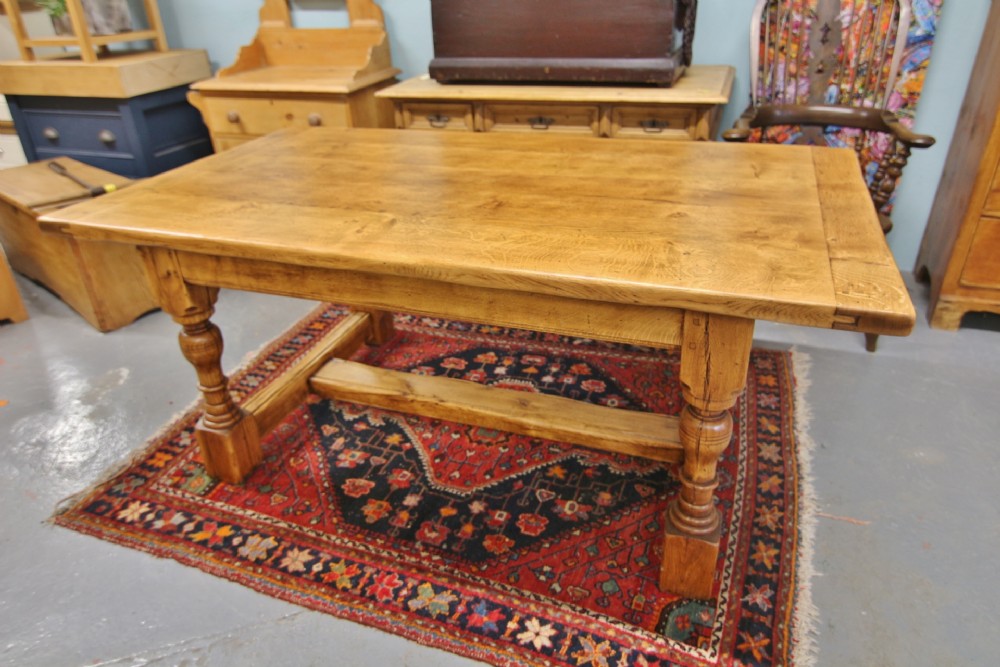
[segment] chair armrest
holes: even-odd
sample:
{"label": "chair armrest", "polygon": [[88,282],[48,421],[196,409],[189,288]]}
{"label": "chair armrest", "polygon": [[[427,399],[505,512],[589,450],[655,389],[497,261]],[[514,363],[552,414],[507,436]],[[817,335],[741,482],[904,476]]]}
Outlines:
{"label": "chair armrest", "polygon": [[753,127],[767,127],[783,125],[818,126],[831,126],[846,127],[883,132],[891,132],[880,109],[817,105],[781,105],[765,104],[759,106],[753,120]]}
{"label": "chair armrest", "polygon": [[887,111],[883,111],[883,121],[886,125],[889,132],[893,134],[897,139],[911,148],[929,148],[935,144],[936,140],[933,136],[915,133],[901,123],[899,117]]}
{"label": "chair armrest", "polygon": [[746,116],[749,128],[767,127],[779,125],[832,126],[847,127],[892,134],[898,140],[911,148],[927,148],[935,144],[933,137],[916,133],[904,126],[896,115],[888,111],[866,107],[862,108],[820,105],[774,105],[766,104],[758,107],[755,113],[748,117],[746,111],[741,118],[741,122]]}
{"label": "chair armrest", "polygon": [[756,108],[750,107],[741,114],[734,124],[733,128],[723,131],[721,135],[723,140],[729,142],[747,142],[751,135],[753,126],[753,120],[756,114]]}

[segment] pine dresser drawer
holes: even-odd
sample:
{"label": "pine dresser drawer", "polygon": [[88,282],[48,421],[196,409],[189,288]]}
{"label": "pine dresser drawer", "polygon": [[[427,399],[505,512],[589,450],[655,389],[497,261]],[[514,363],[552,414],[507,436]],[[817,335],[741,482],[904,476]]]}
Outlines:
{"label": "pine dresser drawer", "polygon": [[628,106],[613,108],[611,114],[611,136],[618,138],[662,139],[666,140],[690,140],[695,137],[696,115],[691,109],[674,109],[651,106]]}
{"label": "pine dresser drawer", "polygon": [[343,127],[348,125],[348,110],[345,102],[336,100],[250,97],[210,97],[206,96],[204,100],[207,123],[214,133],[260,136],[288,127],[323,126]]}
{"label": "pine dresser drawer", "polygon": [[401,117],[397,119],[397,125],[403,128],[445,130],[474,131],[476,127],[472,104],[427,103],[403,104],[400,111]]}
{"label": "pine dresser drawer", "polygon": [[554,133],[588,133],[595,136],[599,135],[600,111],[597,106],[569,105],[515,104],[487,104],[484,108],[484,130],[489,131],[534,131]]}

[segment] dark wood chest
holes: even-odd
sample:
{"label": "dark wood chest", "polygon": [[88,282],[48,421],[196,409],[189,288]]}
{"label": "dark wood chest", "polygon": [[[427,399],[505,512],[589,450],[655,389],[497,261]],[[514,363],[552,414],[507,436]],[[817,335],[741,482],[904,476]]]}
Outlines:
{"label": "dark wood chest", "polygon": [[647,84],[669,86],[679,78],[690,63],[695,24],[696,0],[473,0],[431,0],[435,56],[429,67],[430,76],[440,82],[529,82]]}

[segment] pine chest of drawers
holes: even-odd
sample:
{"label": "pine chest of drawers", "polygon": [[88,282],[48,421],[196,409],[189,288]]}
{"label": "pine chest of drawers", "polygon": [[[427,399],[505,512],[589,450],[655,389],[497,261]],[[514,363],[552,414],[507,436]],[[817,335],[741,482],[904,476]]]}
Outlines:
{"label": "pine chest of drawers", "polygon": [[931,286],[929,316],[932,328],[959,329],[965,314],[972,312],[1000,314],[1000,91],[995,82],[995,74],[1000,66],[1000,3],[993,3],[939,186],[922,242],[916,265],[916,276],[929,280]]}
{"label": "pine chest of drawers", "polygon": [[392,102],[396,128],[446,131],[579,133],[608,138],[656,140],[710,140],[715,138],[722,108],[727,104],[732,90],[734,71],[730,66],[695,65],[671,88],[648,87],[470,84],[442,84],[426,76],[411,79],[377,92],[375,97]]}

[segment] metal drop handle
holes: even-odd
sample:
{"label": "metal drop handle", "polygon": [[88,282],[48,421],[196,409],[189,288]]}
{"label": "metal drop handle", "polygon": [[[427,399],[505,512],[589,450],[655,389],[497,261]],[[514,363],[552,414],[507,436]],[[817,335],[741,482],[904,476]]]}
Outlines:
{"label": "metal drop handle", "polygon": [[531,129],[538,130],[547,130],[551,125],[555,123],[555,119],[550,117],[536,116],[538,117],[532,117],[527,119]]}
{"label": "metal drop handle", "polygon": [[645,133],[661,133],[666,128],[670,127],[669,121],[665,121],[653,119],[641,121],[639,124]]}
{"label": "metal drop handle", "polygon": [[450,121],[450,117],[444,115],[438,114],[427,115],[427,120],[431,127],[440,129],[446,127]]}
{"label": "metal drop handle", "polygon": [[52,141],[58,141],[60,137],[59,131],[52,127],[45,127],[42,133],[45,139]]}

